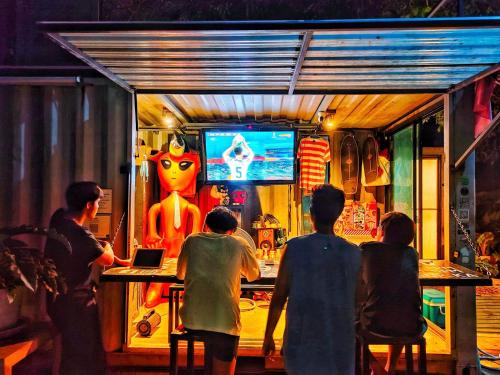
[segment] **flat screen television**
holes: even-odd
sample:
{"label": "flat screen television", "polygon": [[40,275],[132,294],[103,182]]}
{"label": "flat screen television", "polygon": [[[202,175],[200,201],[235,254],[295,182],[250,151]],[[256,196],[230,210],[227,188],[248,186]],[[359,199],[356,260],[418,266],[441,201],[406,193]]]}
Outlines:
{"label": "flat screen television", "polygon": [[292,130],[240,130],[212,129],[204,131],[203,137],[205,182],[211,184],[239,183],[246,184],[291,184],[295,182],[296,175],[295,154],[296,132]]}

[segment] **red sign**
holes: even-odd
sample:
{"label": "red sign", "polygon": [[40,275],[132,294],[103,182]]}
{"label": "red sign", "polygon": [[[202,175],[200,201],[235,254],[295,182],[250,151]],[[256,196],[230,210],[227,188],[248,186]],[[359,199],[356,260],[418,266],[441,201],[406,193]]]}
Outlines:
{"label": "red sign", "polygon": [[247,192],[244,190],[236,190],[232,192],[231,196],[232,204],[240,205],[244,205],[246,201],[247,197]]}

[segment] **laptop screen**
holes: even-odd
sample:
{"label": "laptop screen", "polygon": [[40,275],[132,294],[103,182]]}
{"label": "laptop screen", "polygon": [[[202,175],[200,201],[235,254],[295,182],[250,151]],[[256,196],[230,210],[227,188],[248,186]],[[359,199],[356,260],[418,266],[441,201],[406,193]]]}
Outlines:
{"label": "laptop screen", "polygon": [[141,268],[158,268],[161,266],[164,252],[164,249],[158,249],[138,248],[134,257],[132,267]]}

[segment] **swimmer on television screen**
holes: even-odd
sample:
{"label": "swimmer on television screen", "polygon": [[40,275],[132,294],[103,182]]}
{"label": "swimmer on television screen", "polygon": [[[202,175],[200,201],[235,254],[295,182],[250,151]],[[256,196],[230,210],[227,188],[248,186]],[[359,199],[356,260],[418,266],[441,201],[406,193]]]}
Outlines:
{"label": "swimmer on television screen", "polygon": [[231,146],[226,149],[223,153],[223,158],[225,163],[229,166],[230,170],[230,180],[238,181],[242,181],[247,180],[247,176],[248,168],[254,157],[254,154],[252,150],[248,145],[245,139],[241,134],[237,134],[233,139]]}

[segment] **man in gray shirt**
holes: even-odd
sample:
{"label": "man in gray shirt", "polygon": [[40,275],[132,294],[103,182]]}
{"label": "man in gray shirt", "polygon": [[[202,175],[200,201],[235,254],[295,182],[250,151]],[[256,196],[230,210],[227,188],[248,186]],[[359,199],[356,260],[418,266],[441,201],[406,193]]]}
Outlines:
{"label": "man in gray shirt", "polygon": [[335,235],[333,231],[333,225],[342,212],[344,205],[344,193],[330,185],[320,185],[313,190],[310,212],[316,233],[295,238],[288,241],[281,263],[270,306],[262,352],[267,355],[273,352],[275,347],[272,336],[284,305],[288,301],[286,317],[286,324],[283,348],[286,371],[292,375],[347,375],[354,374],[355,364],[355,292],[360,263],[360,249],[355,245]]}
{"label": "man in gray shirt", "polygon": [[231,236],[237,228],[237,221],[230,210],[225,207],[216,207],[207,214],[205,223],[209,232],[205,233],[198,233],[188,236],[182,246],[177,266],[177,277],[184,280],[185,293],[180,315],[184,326],[190,331],[202,331],[209,340],[213,355],[212,361],[213,365],[212,374],[234,374],[238,344],[241,327],[240,318],[239,301],[241,290],[240,286],[241,274],[245,276],[248,281],[253,281],[260,277],[260,270],[254,254],[248,243],[238,236]]}

